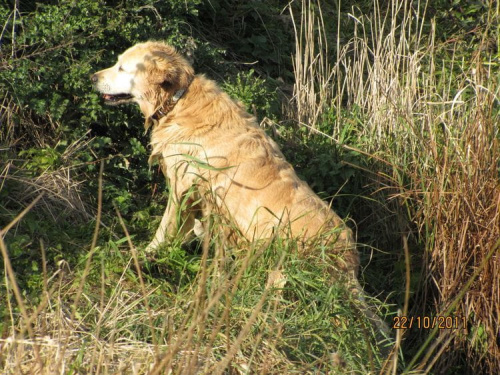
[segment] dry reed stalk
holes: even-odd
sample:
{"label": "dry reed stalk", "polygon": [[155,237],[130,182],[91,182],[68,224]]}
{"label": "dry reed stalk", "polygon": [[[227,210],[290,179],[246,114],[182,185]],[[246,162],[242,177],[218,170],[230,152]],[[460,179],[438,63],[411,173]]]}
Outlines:
{"label": "dry reed stalk", "polygon": [[407,129],[401,126],[403,122],[411,120],[415,112],[415,104],[421,100],[420,93],[421,87],[420,82],[421,61],[425,56],[433,42],[434,34],[425,39],[423,33],[425,9],[412,9],[413,3],[391,1],[390,11],[382,15],[379,2],[375,0],[373,17],[357,17],[353,14],[349,14],[355,21],[355,30],[354,37],[349,44],[351,53],[338,61],[345,69],[345,81],[348,105],[362,108],[369,120],[364,124],[364,132],[371,140],[370,145],[375,149],[386,144],[387,136],[391,135],[397,140],[407,140]]}
{"label": "dry reed stalk", "polygon": [[333,81],[335,72],[335,68],[331,66],[331,61],[326,34],[326,28],[323,18],[321,7],[321,1],[308,0],[301,2],[300,16],[295,16],[292,4],[288,5],[294,29],[295,41],[295,53],[292,60],[295,78],[291,108],[295,112],[291,115],[301,124],[306,124],[315,129],[317,124],[318,120],[331,103],[335,95]]}
{"label": "dry reed stalk", "polygon": [[[425,245],[424,252],[427,264],[427,292],[420,297],[433,296],[434,300],[425,299],[420,301],[421,306],[432,305],[432,315],[438,315],[443,313],[479,266],[500,236],[500,192],[497,167],[500,160],[498,117],[495,111],[498,101],[499,88],[490,64],[477,54],[474,61],[460,64],[452,57],[448,64],[438,65],[434,26],[428,36],[423,34],[424,17],[427,4],[390,1],[390,11],[383,15],[376,1],[372,18],[353,17],[358,25],[355,37],[351,43],[352,56],[340,61],[346,72],[345,80],[350,104],[361,108],[367,120],[364,131],[370,141],[366,146],[395,165],[391,183],[404,206],[412,200],[409,219],[416,224]],[[498,291],[499,258],[497,253],[484,264],[479,281],[473,284],[453,314],[467,317],[471,331],[468,336],[458,329],[448,338],[448,331],[440,331],[436,339],[441,345],[434,348],[440,355],[427,365],[425,359],[421,365],[442,372],[456,359],[453,354],[442,354],[452,347],[454,354],[464,350],[477,367],[485,366],[494,371],[500,370],[500,352],[495,343],[499,321],[500,297]],[[457,68],[464,72],[457,76]],[[414,313],[425,313],[414,309]]]}
{"label": "dry reed stalk", "polygon": [[[454,53],[445,63],[438,60],[441,46],[437,42],[434,22],[426,17],[428,1],[406,2],[390,1],[384,9],[375,1],[371,16],[357,16],[354,11],[349,16],[355,21],[355,36],[342,48],[337,40],[337,61],[332,65],[325,50],[324,26],[319,15],[321,8],[311,1],[303,1],[301,21],[296,20],[290,6],[296,37],[296,52],[294,56],[296,120],[300,123],[308,123],[314,129],[322,105],[333,102],[340,114],[341,96],[346,95],[348,106],[360,109],[366,121],[358,136],[370,140],[362,145],[364,153],[372,153],[375,159],[385,158],[382,168],[385,175],[382,188],[394,188],[395,196],[407,210],[409,221],[415,223],[422,243],[428,281],[417,305],[431,307],[432,311],[409,309],[416,314],[442,314],[466,285],[477,268],[482,267],[480,277],[464,295],[453,314],[467,317],[470,331],[467,336],[461,330],[437,332],[437,346],[429,349],[428,355],[437,349],[438,355],[432,361],[422,360],[421,366],[444,372],[457,358],[457,353],[463,350],[478,369],[484,366],[494,372],[500,371],[500,350],[496,344],[499,324],[500,298],[498,275],[500,268],[498,251],[481,266],[500,235],[500,190],[497,167],[500,161],[498,117],[499,88],[491,62],[480,47],[472,61],[456,61]],[[498,18],[498,7],[490,7],[489,19]],[[320,90],[333,83],[338,87],[325,91]]]}

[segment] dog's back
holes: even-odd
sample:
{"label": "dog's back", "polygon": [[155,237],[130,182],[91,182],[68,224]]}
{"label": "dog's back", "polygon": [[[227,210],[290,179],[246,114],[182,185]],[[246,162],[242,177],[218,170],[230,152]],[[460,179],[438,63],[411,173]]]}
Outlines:
{"label": "dog's back", "polygon": [[183,97],[170,113],[159,121],[153,128],[152,134],[153,156],[162,160],[171,180],[179,180],[188,175],[197,175],[196,183],[204,196],[216,205],[222,214],[238,226],[239,231],[249,240],[267,238],[275,234],[296,238],[305,250],[312,248],[315,243],[330,246],[331,252],[339,255],[337,263],[343,270],[356,273],[359,263],[352,232],[334,211],[312,191],[306,183],[299,179],[293,168],[285,159],[278,146],[257,124],[254,117],[249,115],[240,104],[234,101],[213,82],[202,76],[195,77]]}

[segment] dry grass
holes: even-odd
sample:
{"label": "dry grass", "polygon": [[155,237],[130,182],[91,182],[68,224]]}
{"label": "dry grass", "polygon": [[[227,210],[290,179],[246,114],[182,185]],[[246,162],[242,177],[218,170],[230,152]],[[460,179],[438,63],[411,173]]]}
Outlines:
{"label": "dry grass", "polygon": [[[82,373],[105,374],[155,374],[178,373],[188,374],[259,373],[279,374],[284,373],[313,373],[320,368],[331,373],[344,372],[345,361],[336,353],[330,352],[335,346],[322,342],[320,337],[331,339],[328,334],[323,336],[312,323],[303,322],[310,332],[290,329],[286,324],[294,325],[301,322],[302,304],[292,293],[304,293],[305,289],[295,288],[293,283],[301,283],[302,269],[294,270],[285,260],[291,249],[278,250],[277,256],[270,256],[271,242],[254,247],[239,249],[230,256],[224,255],[227,251],[220,242],[210,244],[211,230],[207,223],[199,271],[194,281],[175,293],[167,293],[158,286],[153,286],[143,273],[142,262],[129,236],[126,236],[130,255],[119,279],[108,276],[103,261],[97,259],[103,249],[92,245],[83,268],[78,274],[68,268],[65,262],[59,262],[59,269],[50,275],[44,273],[43,292],[40,303],[34,306],[26,302],[16,283],[15,275],[10,267],[6,268],[9,288],[15,291],[14,296],[7,294],[7,301],[16,300],[10,307],[10,327],[0,342],[0,363],[6,374],[30,373],[37,374]],[[330,301],[322,301],[316,288],[314,292],[324,305],[311,319],[320,321],[324,319],[338,331],[338,348],[346,355],[349,365],[353,365],[353,357],[364,355],[360,349],[352,353],[346,352],[354,340],[360,341],[360,335],[366,339],[366,350],[371,353],[371,369],[376,368],[374,349],[369,343],[377,333],[369,331],[367,319],[355,318],[364,328],[354,327],[353,316],[333,312],[342,299],[335,297]],[[293,360],[287,352],[297,351],[301,340],[312,340],[323,347],[324,355],[309,363],[298,357]],[[0,246],[6,264],[10,264],[5,244],[1,239]],[[216,259],[210,260],[212,247],[215,246]],[[315,288],[324,286],[325,279],[320,279]],[[2,238],[14,223],[0,232]],[[306,298],[305,304],[314,305],[318,303]],[[21,307],[21,316],[17,316],[15,305]],[[347,338],[359,329],[356,337]],[[98,237],[99,224],[96,224],[96,238]],[[339,289],[331,289],[328,294]]]}
{"label": "dry grass", "polygon": [[[9,323],[0,340],[0,364],[5,374],[29,373],[34,374],[166,374],[171,373],[194,374],[252,373],[273,374],[292,373],[311,374],[320,369],[330,373],[343,373],[347,369],[361,373],[374,372],[381,362],[375,340],[378,335],[358,306],[358,299],[350,295],[341,281],[336,286],[331,279],[331,264],[323,258],[305,260],[296,257],[297,245],[276,239],[231,249],[216,234],[222,230],[215,216],[214,223],[205,222],[199,271],[191,282],[180,286],[173,292],[166,290],[164,284],[145,273],[147,260],[141,258],[118,211],[117,216],[126,237],[110,246],[97,247],[101,227],[103,163],[101,165],[97,214],[94,235],[90,248],[80,266],[73,271],[65,261],[59,261],[58,268],[49,273],[45,267],[46,261],[44,245],[40,245],[44,269],[39,302],[35,304],[25,299],[14,272],[4,238],[41,199],[42,194],[0,232],[0,248],[5,266],[6,299],[8,303]],[[167,255],[179,250],[174,240],[165,251]],[[120,276],[109,271],[109,267],[122,268]],[[129,245],[119,250],[120,243]]]}
{"label": "dry grass", "polygon": [[318,121],[323,112],[328,109],[335,94],[334,77],[335,70],[331,64],[331,58],[327,41],[326,31],[321,8],[321,1],[301,1],[301,9],[298,16],[294,13],[293,6],[288,6],[295,34],[295,54],[292,60],[295,79],[292,101],[290,107],[290,115],[301,124],[307,124],[315,129]]}
{"label": "dry grass", "polygon": [[3,204],[17,204],[21,206],[26,206],[37,196],[43,193],[43,198],[37,203],[37,208],[49,214],[55,222],[70,217],[76,220],[88,219],[92,217],[92,211],[81,197],[81,187],[82,183],[77,176],[80,165],[75,164],[73,158],[83,148],[87,147],[90,140],[85,141],[81,139],[68,146],[61,156],[60,165],[43,169],[34,174],[35,166],[26,168],[26,164],[33,163],[33,156],[23,154],[24,160],[17,158],[7,159],[0,173],[0,185],[9,184],[9,201]]}
{"label": "dry grass", "polygon": [[[42,147],[52,143],[55,131],[59,128],[59,125],[48,118],[49,122],[45,119],[40,119],[30,110],[25,108],[21,108],[8,93],[0,93],[0,124],[2,127],[2,132],[0,132],[0,146],[5,148],[18,146],[21,147],[27,144],[38,147]],[[37,119],[41,120],[38,123]]]}
{"label": "dry grass", "polygon": [[[440,316],[444,315],[465,316],[468,323],[468,330],[439,330],[431,346],[428,342],[412,360],[409,368],[418,364],[421,371],[442,373],[461,360],[459,356],[465,353],[471,367],[494,373],[500,370],[500,353],[497,343],[500,303],[498,276],[500,270],[498,240],[500,236],[500,190],[498,176],[500,158],[499,135],[499,97],[500,87],[492,56],[486,47],[479,46],[470,61],[445,60],[437,56],[449,55],[450,45],[436,45],[434,26],[429,33],[424,33],[427,2],[390,2],[389,12],[383,14],[376,0],[373,14],[369,17],[353,13],[349,15],[357,25],[354,37],[338,54],[337,64],[343,67],[343,78],[338,70],[329,67],[321,78],[307,79],[306,71],[313,75],[320,74],[312,63],[320,64],[321,59],[298,43],[297,49],[303,57],[296,57],[297,86],[296,100],[303,100],[302,107],[319,108],[320,101],[307,96],[321,79],[330,82],[341,81],[337,88],[350,107],[358,108],[366,120],[356,137],[369,141],[356,145],[362,152],[372,154],[375,160],[384,161],[380,168],[381,189],[388,191],[391,200],[397,200],[403,209],[406,224],[403,229],[421,248],[425,263],[425,283],[410,310],[414,315]],[[495,7],[491,7],[490,19],[499,18]],[[303,26],[297,33],[297,40],[302,42]],[[484,40],[495,30],[484,30]],[[316,38],[323,41],[321,26]],[[338,105],[340,98],[331,98],[333,105]],[[298,119],[307,118],[299,112]]]}

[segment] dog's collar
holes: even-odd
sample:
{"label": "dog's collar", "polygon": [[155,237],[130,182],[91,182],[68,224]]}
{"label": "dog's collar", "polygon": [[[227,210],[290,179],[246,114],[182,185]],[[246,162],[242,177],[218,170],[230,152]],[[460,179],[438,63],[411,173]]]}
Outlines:
{"label": "dog's collar", "polygon": [[159,108],[151,117],[152,119],[157,121],[168,114],[173,108],[177,102],[181,99],[185,92],[186,92],[187,88],[184,88],[177,90],[170,100],[168,106],[168,110],[164,110],[163,108]]}
{"label": "dog's collar", "polygon": [[182,97],[186,90],[186,88],[183,88],[177,91],[176,92],[172,98],[172,102],[175,103],[177,103],[180,98]]}

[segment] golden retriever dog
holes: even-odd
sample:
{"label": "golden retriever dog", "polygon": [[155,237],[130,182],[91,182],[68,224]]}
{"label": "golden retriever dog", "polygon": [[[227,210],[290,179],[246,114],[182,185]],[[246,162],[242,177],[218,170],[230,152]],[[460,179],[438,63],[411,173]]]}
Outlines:
{"label": "golden retriever dog", "polygon": [[285,159],[277,144],[259,127],[254,117],[247,112],[242,105],[223,92],[215,82],[202,75],[195,75],[192,66],[172,47],[160,42],[151,41],[133,46],[120,55],[115,65],[92,75],[91,79],[106,103],[114,105],[130,102],[137,103],[145,117],[145,127],[151,130],[151,161],[157,159],[169,184],[170,195],[166,210],[155,236],[147,249],[152,250],[166,240],[180,232],[185,236],[194,229],[208,212],[216,213],[230,224],[226,236],[233,241],[239,237],[251,241],[279,236],[296,239],[302,252],[312,251],[317,243],[328,248],[336,266],[341,272],[355,277],[359,263],[352,232],[332,209],[314,193],[306,183],[299,179],[293,168]]}

